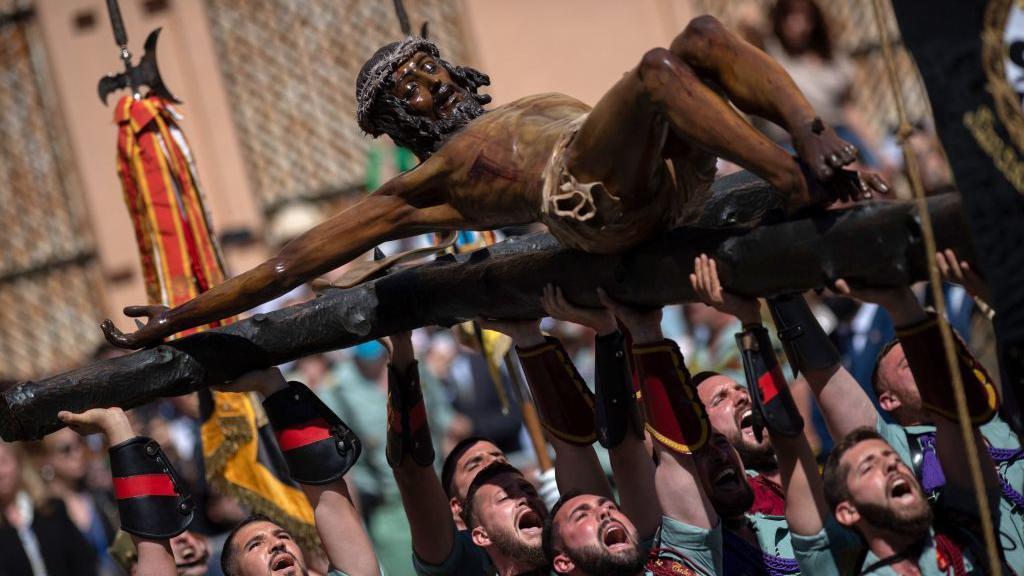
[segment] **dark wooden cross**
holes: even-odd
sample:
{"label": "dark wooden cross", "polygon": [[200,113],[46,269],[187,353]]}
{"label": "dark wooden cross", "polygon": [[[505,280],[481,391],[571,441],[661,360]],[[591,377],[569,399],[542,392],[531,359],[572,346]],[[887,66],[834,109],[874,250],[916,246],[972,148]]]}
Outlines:
{"label": "dark wooden cross", "polygon": [[[475,317],[527,319],[544,315],[538,296],[547,283],[558,284],[573,303],[598,306],[595,289],[602,286],[613,298],[631,306],[650,307],[695,300],[688,278],[696,256],[704,252],[717,260],[724,287],[742,295],[767,296],[828,286],[836,277],[869,285],[896,285],[926,279],[926,263],[914,204],[901,201],[879,201],[783,221],[779,194],[762,181],[745,172],[719,179],[711,199],[699,211],[685,215],[682,226],[622,255],[596,255],[565,249],[550,235],[540,233],[514,238],[474,252],[403,269],[347,290],[329,289],[314,300],[110,360],[102,361],[50,378],[23,382],[0,395],[0,436],[9,441],[37,439],[63,426],[55,417],[59,410],[81,411],[102,406],[135,407],[162,397],[184,394],[228,381],[250,370],[268,367],[315,353],[344,348],[404,330],[431,325],[449,325]],[[957,193],[928,200],[939,249],[951,248],[969,262],[975,259]]]}

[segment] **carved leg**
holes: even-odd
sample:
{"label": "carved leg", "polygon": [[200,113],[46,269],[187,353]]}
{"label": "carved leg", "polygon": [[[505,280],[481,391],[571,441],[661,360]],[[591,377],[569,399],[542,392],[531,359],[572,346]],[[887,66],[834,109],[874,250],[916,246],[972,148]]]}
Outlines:
{"label": "carved leg", "polygon": [[806,185],[797,165],[789,154],[753,128],[720,96],[698,78],[694,70],[667,49],[657,48],[645,54],[639,66],[622,78],[596,105],[574,139],[569,156],[569,170],[581,181],[600,180],[615,193],[628,195],[645,189],[654,163],[662,161],[662,119],[666,120],[674,135],[686,145],[731,161],[759,175],[781,191],[788,193],[792,202],[801,205],[808,200]]}
{"label": "carved leg", "polygon": [[712,16],[701,16],[691,21],[685,30],[675,38],[670,47],[671,52],[694,69],[702,77],[711,79],[723,89],[731,101],[744,112],[763,117],[787,129],[793,137],[794,145],[800,156],[812,168],[819,179],[825,180],[833,176],[833,170],[853,162],[856,156],[856,148],[839,138],[831,128],[815,121],[817,115],[786,71],[774,60],[730,31]]}

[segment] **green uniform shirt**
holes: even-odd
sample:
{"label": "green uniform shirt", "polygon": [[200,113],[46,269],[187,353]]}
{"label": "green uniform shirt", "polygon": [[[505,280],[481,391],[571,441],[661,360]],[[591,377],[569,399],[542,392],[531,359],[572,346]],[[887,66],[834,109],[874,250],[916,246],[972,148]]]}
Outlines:
{"label": "green uniform shirt", "polygon": [[[714,575],[722,573],[722,533],[721,522],[710,530],[691,526],[664,515],[660,529],[653,541],[653,548],[657,549],[660,558],[678,561],[702,571],[703,574]],[[653,576],[653,572],[646,570],[645,575]]]}
{"label": "green uniform shirt", "polygon": [[490,560],[485,551],[475,545],[472,541],[469,531],[456,531],[451,552],[442,564],[436,566],[425,563],[413,553],[413,565],[417,574],[421,576],[481,576],[493,574],[494,571]]}
{"label": "green uniform shirt", "polygon": [[864,550],[862,540],[853,532],[845,528],[836,521],[830,514],[824,528],[817,534],[810,536],[790,534],[790,543],[802,574],[818,576],[835,576],[857,573],[858,563]]}
{"label": "green uniform shirt", "polygon": [[[1017,574],[1024,574],[1024,511],[1005,498],[999,498],[998,518],[999,543],[1007,563]],[[877,428],[880,434],[889,442],[904,461],[912,467],[911,437],[935,432],[935,425],[921,425],[905,427],[884,422],[880,417]],[[990,447],[1002,449],[1019,450],[1021,446],[1016,436],[1007,424],[998,415],[979,429]],[[1018,490],[1024,487],[1024,459],[1018,459],[997,464],[997,473],[1010,486]],[[974,502],[975,498],[973,494],[966,495],[970,502]]]}
{"label": "green uniform shirt", "polygon": [[[954,573],[951,567],[947,565],[940,569],[939,564],[940,560],[936,550],[933,530],[929,529],[929,534],[926,545],[919,558],[917,564],[922,576],[945,576]],[[863,576],[900,576],[891,566],[883,566],[876,569],[862,572]],[[971,561],[970,554],[965,552],[964,557],[964,567],[968,576],[985,574],[982,570]],[[868,550],[862,569],[862,571],[881,560],[873,553]]]}
{"label": "green uniform shirt", "polygon": [[[698,570],[699,574],[708,576],[722,574],[722,533],[721,522],[713,529],[702,529],[678,521],[663,515],[661,526],[655,536],[641,542],[641,551],[645,557],[655,548],[658,552],[658,557],[664,562],[679,562],[690,568]],[[651,570],[645,569],[644,576],[655,576]],[[551,576],[559,576],[556,572],[551,571]]]}

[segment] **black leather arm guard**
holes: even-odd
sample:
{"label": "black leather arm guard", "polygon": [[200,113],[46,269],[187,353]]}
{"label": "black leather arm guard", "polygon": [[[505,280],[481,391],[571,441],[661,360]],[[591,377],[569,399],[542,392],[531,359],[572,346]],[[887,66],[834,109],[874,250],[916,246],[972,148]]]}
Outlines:
{"label": "black leather arm guard", "polygon": [[840,355],[814,316],[803,296],[795,293],[774,297],[767,300],[772,317],[777,329],[777,333],[795,376],[797,372],[804,373],[808,370],[826,369],[841,362]]}
{"label": "black leather arm guard", "polygon": [[756,420],[753,429],[756,438],[760,442],[762,437],[761,423],[770,433],[790,437],[796,436],[802,432],[804,423],[792,397],[788,386],[772,347],[767,329],[761,326],[748,328],[736,335],[741,354],[754,412],[761,415],[760,422]]}
{"label": "black leather arm guard", "polygon": [[148,539],[168,539],[185,532],[193,518],[194,502],[157,442],[147,437],[138,436],[109,448],[112,479],[122,529],[131,534]]}
{"label": "black leather arm guard", "polygon": [[264,400],[263,405],[273,428],[293,480],[301,484],[320,485],[333,482],[341,478],[357,461],[361,453],[361,442],[351,429],[303,384],[289,381],[289,387],[278,391]]}
{"label": "black leather arm guard", "polygon": [[433,465],[435,454],[424,404],[418,368],[418,363],[414,362],[402,372],[391,365],[388,366],[388,414],[386,455],[389,465],[394,468],[402,465],[406,455],[410,455],[416,464],[423,467]]}
{"label": "black leather arm guard", "polygon": [[619,445],[630,432],[643,439],[643,429],[638,407],[636,403],[632,377],[625,348],[625,337],[621,332],[596,337],[595,372],[595,422],[599,443],[608,450]]}

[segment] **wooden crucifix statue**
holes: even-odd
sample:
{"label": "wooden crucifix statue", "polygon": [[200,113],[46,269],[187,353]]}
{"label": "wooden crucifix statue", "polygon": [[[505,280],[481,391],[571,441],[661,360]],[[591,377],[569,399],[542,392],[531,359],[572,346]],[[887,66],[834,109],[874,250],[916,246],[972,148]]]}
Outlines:
{"label": "wooden crucifix statue", "polygon": [[[431,41],[411,36],[380,48],[361,68],[356,87],[358,124],[370,135],[387,135],[419,156],[421,164],[389,181],[358,203],[289,243],[275,257],[173,309],[160,306],[128,306],[125,315],[149,318],[135,333],[123,334],[108,320],[102,327],[109,342],[128,349],[151,345],[177,332],[247,310],[346,263],[384,241],[430,232],[464,229],[482,230],[541,221],[564,246],[597,253],[619,253],[673,226],[679,214],[705,202],[719,156],[760,175],[785,196],[787,212],[839,198],[853,198],[887,190],[878,178],[862,178],[840,168],[853,162],[858,151],[825,126],[781,66],[706,15],[691,22],[669,47],[652,49],[591,108],[570,96],[551,93],[526,97],[489,111],[482,106],[491,100],[477,91],[490,80],[478,70],[448,64]],[[776,123],[790,131],[797,154],[795,158],[754,129],[729,104]]]}

